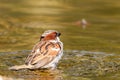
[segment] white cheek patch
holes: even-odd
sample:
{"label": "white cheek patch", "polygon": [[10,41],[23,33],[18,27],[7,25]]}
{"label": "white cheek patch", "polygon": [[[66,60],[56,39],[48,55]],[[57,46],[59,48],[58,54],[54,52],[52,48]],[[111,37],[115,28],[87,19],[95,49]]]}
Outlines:
{"label": "white cheek patch", "polygon": [[52,50],[57,51],[61,50],[58,48],[52,48]]}

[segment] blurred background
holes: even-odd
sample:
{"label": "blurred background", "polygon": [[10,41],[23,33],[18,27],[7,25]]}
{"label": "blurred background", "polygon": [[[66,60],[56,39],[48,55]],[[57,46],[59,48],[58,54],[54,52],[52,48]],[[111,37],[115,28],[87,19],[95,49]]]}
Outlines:
{"label": "blurred background", "polygon": [[94,51],[107,52],[120,53],[120,1],[118,0],[113,1],[113,0],[61,0],[0,0],[0,52],[16,51],[21,50],[31,50],[34,44],[39,41],[39,38],[42,33],[46,30],[50,29],[54,29],[60,31],[62,34],[61,39],[64,43],[64,50],[72,49],[73,50],[85,50]]}
{"label": "blurred background", "polygon": [[[0,76],[1,74],[0,79],[8,80],[5,78],[11,76],[18,78],[24,78],[21,80],[34,80],[32,79],[41,80],[63,80],[62,78],[64,78],[64,80],[107,80],[107,79],[112,80],[120,80],[120,71],[119,73],[120,67],[120,24],[120,0],[0,0]],[[61,40],[64,44],[64,55],[62,59],[59,64],[58,69],[58,70],[62,72],[56,75],[45,73],[42,71],[29,71],[31,70],[12,71],[8,70],[8,67],[19,64],[23,64],[26,57],[34,45],[35,44],[39,41],[40,35],[46,30],[58,30],[62,34],[60,38],[61,38]],[[12,78],[14,79],[12,80],[18,80],[16,79]],[[20,80],[22,79],[17,79]]]}

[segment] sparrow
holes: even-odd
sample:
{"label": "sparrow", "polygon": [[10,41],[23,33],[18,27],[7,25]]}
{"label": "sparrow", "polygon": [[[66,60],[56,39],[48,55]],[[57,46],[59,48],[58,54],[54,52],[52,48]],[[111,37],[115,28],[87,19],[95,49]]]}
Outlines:
{"label": "sparrow", "polygon": [[28,69],[42,69],[44,68],[51,69],[53,70],[54,68],[55,70],[58,62],[61,58],[63,54],[63,44],[60,40],[59,36],[62,34],[55,30],[48,30],[46,31],[40,36],[40,40],[33,48],[31,52],[28,56],[25,61],[25,64],[17,66],[10,67],[9,69],[12,70]]}

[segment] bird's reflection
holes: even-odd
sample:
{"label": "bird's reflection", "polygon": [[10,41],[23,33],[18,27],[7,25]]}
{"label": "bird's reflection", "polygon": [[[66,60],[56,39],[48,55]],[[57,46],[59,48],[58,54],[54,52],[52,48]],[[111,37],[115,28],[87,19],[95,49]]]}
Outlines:
{"label": "bird's reflection", "polygon": [[41,71],[37,70],[35,72],[34,70],[34,75],[36,75],[36,77],[30,80],[36,79],[34,80],[63,80],[62,76],[61,75],[61,71],[59,70],[49,71],[51,70],[39,70]]}
{"label": "bird's reflection", "polygon": [[6,76],[8,75],[4,76],[0,75],[0,80],[63,80],[62,75],[61,77],[61,72],[63,71],[57,70],[52,70],[54,71],[49,70],[45,70],[41,69],[43,70],[24,70],[14,71],[17,72],[14,76],[13,74],[11,78],[11,76]]}

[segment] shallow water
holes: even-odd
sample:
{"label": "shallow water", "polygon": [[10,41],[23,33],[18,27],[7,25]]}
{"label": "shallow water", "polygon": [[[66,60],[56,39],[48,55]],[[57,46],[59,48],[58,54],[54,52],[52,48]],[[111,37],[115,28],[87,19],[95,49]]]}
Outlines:
{"label": "shallow water", "polygon": [[[39,35],[44,31],[50,29],[54,29],[59,31],[63,34],[60,39],[64,42],[64,49],[69,49],[73,50],[74,49],[81,50],[96,51],[101,52],[101,51],[105,52],[116,53],[120,53],[120,36],[119,31],[120,33],[120,26],[119,28],[120,22],[120,17],[119,13],[120,13],[119,9],[120,7],[119,3],[120,3],[118,0],[112,1],[113,0],[108,0],[104,1],[104,0],[99,1],[93,0],[94,1],[82,0],[63,0],[59,1],[55,0],[48,1],[50,0],[16,0],[10,0],[12,1],[4,0],[0,0],[0,12],[1,10],[0,17],[0,45],[0,51],[3,52],[10,51],[27,50],[31,50],[31,49],[35,43],[39,41]],[[87,23],[86,29],[83,29],[81,23],[80,25],[80,21],[83,19],[87,20],[88,25]]]}
{"label": "shallow water", "polygon": [[[64,42],[64,49],[71,49],[95,51],[102,52],[100,51],[106,52],[120,53],[120,36],[119,31],[120,33],[120,26],[119,28],[120,22],[120,9],[119,11],[120,6],[118,3],[120,2],[119,0],[115,1],[109,0],[103,0],[99,1],[93,0],[94,1],[82,0],[60,0],[62,1],[54,0],[11,0],[10,2],[7,0],[0,0],[0,29],[0,44],[3,46],[0,46],[0,51],[4,52],[7,51],[30,50],[33,46],[39,39],[40,33],[41,35],[43,31],[47,29],[54,29],[59,31],[63,34],[60,39]],[[86,29],[83,29],[80,23],[81,19],[85,19],[88,23]]]}
{"label": "shallow water", "polygon": [[[0,65],[0,74],[4,77],[2,78],[7,78],[4,76],[7,76],[9,78],[13,77],[13,80],[18,78],[18,80],[22,80],[20,79],[27,80],[62,80],[96,80],[96,79],[98,80],[105,79],[105,80],[110,78],[110,80],[114,80],[112,79],[118,80],[120,79],[119,77],[119,73],[118,73],[120,69],[120,55],[116,54],[108,53],[110,54],[103,52],[92,52],[88,51],[70,50],[64,51],[64,55],[62,59],[58,65],[57,69],[53,71],[45,70],[29,70],[25,69],[17,71],[12,71],[8,69],[10,67],[14,65],[19,65],[24,64],[25,57],[31,52],[26,50],[26,51],[8,52],[0,53],[1,58]],[[114,74],[115,73],[117,74]]]}
{"label": "shallow water", "polygon": [[[120,22],[120,0],[112,1],[114,0],[94,0],[90,1],[86,0],[59,0],[61,1],[55,0],[9,0],[11,1],[5,0],[0,0],[0,76],[1,74],[0,78],[9,79],[18,79],[33,80],[33,78],[37,80],[107,80],[105,79],[114,80],[120,80],[120,60],[119,62],[120,56],[120,36],[119,31],[120,33],[120,26],[119,28]],[[41,70],[31,71],[30,70],[12,71],[8,70],[8,67],[15,65],[18,65],[23,64],[26,57],[30,52],[34,44],[39,41],[39,37],[41,33],[48,29],[54,29],[59,31],[62,33],[61,40],[64,44],[64,55],[58,66],[58,69],[52,73],[48,71]],[[80,23],[81,19],[85,19],[88,23],[85,29],[84,29]]]}

